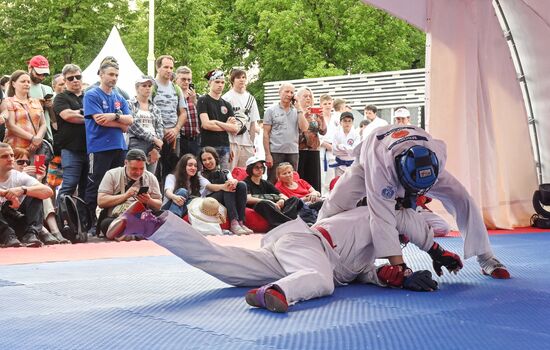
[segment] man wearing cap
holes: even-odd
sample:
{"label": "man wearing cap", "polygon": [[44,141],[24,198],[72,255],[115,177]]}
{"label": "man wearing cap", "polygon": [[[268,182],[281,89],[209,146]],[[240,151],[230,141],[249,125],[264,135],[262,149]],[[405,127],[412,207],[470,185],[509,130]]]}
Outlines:
{"label": "man wearing cap", "polygon": [[39,99],[44,110],[45,117],[47,128],[45,139],[52,143],[53,138],[52,127],[55,129],[57,128],[54,109],[53,111],[53,100],[54,92],[51,87],[42,83],[50,73],[49,64],[48,60],[43,55],[39,55],[32,57],[28,64],[28,71],[31,78],[31,86],[29,92],[29,97]]}
{"label": "man wearing cap", "polygon": [[410,125],[410,113],[408,109],[404,106],[401,106],[396,108],[393,115],[394,123],[396,125]]}
{"label": "man wearing cap", "polygon": [[497,260],[491,248],[481,212],[470,195],[458,180],[445,170],[446,146],[443,141],[435,139],[423,129],[413,126],[388,125],[378,128],[369,135],[366,140],[357,146],[354,153],[357,159],[340,179],[319,212],[320,219],[354,208],[359,201],[366,196],[369,210],[371,216],[370,225],[377,257],[387,257],[394,266],[404,264],[396,229],[395,207],[401,207],[415,209],[418,196],[429,192],[431,196],[441,201],[447,210],[454,215],[460,231],[464,238],[464,255],[466,259],[476,256],[484,274],[497,278],[511,278],[505,266]]}
{"label": "man wearing cap", "polygon": [[108,230],[111,223],[133,203],[138,201],[146,208],[156,211],[160,210],[162,202],[162,198],[158,181],[154,174],[145,169],[147,158],[144,152],[138,149],[131,149],[127,154],[124,162],[124,166],[115,168],[108,171],[103,178],[98,190],[98,205],[106,212],[99,218],[98,227],[102,233],[106,233],[107,239],[113,239]]}
{"label": "man wearing cap", "polygon": [[84,96],[83,102],[86,132],[86,140],[89,164],[89,169],[86,192],[84,198],[94,218],[97,204],[97,191],[104,175],[109,170],[123,165],[127,148],[123,133],[133,121],[126,99],[119,95],[114,89],[118,80],[119,70],[118,64],[108,60],[100,66],[100,85],[89,90]]}
{"label": "man wearing cap", "polygon": [[[120,95],[127,101],[131,100],[127,92],[115,85],[113,88],[114,92],[115,91]],[[108,56],[104,57],[100,64],[100,67],[104,65],[104,64],[108,62],[112,62],[118,64],[118,62],[116,58],[112,56]],[[95,87],[97,87],[101,84],[99,80],[93,84],[84,88],[84,93],[86,93],[90,90]],[[100,69],[98,69],[97,74],[99,77],[100,73]]]}
{"label": "man wearing cap", "polygon": [[201,131],[201,147],[210,146],[215,148],[220,158],[220,168],[229,170],[230,146],[228,133],[236,134],[239,130],[231,104],[221,97],[225,84],[225,80],[224,73],[220,70],[212,70],[205,75],[205,79],[208,81],[209,93],[198,98],[197,109],[199,114]]}
{"label": "man wearing cap", "polygon": [[362,136],[362,140],[365,140],[368,136],[371,133],[377,128],[388,125],[387,121],[377,116],[377,107],[373,105],[367,105],[364,110],[364,115],[365,119],[369,121],[369,124],[363,129]]}
{"label": "man wearing cap", "polygon": [[174,57],[167,55],[162,55],[157,58],[156,63],[157,74],[155,80],[155,85],[152,92],[152,99],[154,103],[160,110],[164,125],[164,142],[161,151],[160,165],[157,172],[160,176],[162,183],[168,174],[172,173],[180,156],[180,141],[179,139],[180,131],[187,119],[187,114],[186,110],[187,106],[186,100],[180,87],[176,84],[172,82],[172,78],[174,66]]}
{"label": "man wearing cap", "polygon": [[337,128],[332,141],[332,151],[335,156],[335,163],[329,165],[330,167],[335,168],[335,176],[341,176],[348,167],[352,165],[354,158],[352,151],[359,142],[359,135],[353,125],[354,119],[353,113],[349,112],[343,112],[340,116],[340,124]]}
{"label": "man wearing cap", "polygon": [[86,132],[83,108],[82,75],[80,67],[73,64],[66,64],[62,70],[62,77],[66,82],[66,90],[58,94],[54,101],[54,110],[56,114],[58,122],[58,131],[54,138],[54,142],[56,149],[60,149],[61,153],[63,169],[63,180],[58,196],[59,201],[65,195],[72,195],[78,187],[78,197],[84,198],[87,185],[88,163],[86,141]]}

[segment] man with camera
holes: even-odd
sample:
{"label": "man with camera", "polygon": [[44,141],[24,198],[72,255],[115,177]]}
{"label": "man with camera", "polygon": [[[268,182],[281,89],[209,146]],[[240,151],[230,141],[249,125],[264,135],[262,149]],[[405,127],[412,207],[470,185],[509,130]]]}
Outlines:
{"label": "man with camera", "polygon": [[42,242],[37,238],[42,231],[43,214],[42,201],[53,196],[53,191],[47,186],[42,184],[35,178],[14,169],[14,153],[11,147],[5,143],[0,143],[0,203],[1,207],[0,214],[0,245],[7,247],[19,247],[23,244],[29,247],[38,247],[42,246]]}
{"label": "man with camera", "polygon": [[193,83],[192,82],[192,70],[186,66],[179,66],[176,71],[176,84],[181,88],[187,104],[187,118],[180,132],[180,155],[190,153],[198,157],[200,150],[200,130],[199,119],[196,106],[198,97]]}
{"label": "man with camera", "polygon": [[132,149],[127,153],[124,166],[112,169],[107,171],[100,184],[98,191],[98,196],[97,200],[99,207],[103,209],[102,213],[98,221],[98,232],[106,233],[107,238],[111,238],[108,233],[108,229],[113,220],[124,212],[130,205],[136,201],[141,202],[145,207],[155,211],[159,211],[162,203],[162,198],[158,181],[154,174],[145,169],[147,157],[143,151],[139,149]]}
{"label": "man with camera", "polygon": [[46,119],[47,130],[45,138],[49,142],[53,141],[52,127],[57,131],[57,126],[55,117],[55,113],[53,109],[53,104],[54,90],[48,85],[42,84],[42,83],[50,73],[49,64],[48,60],[43,55],[39,55],[32,57],[28,64],[28,71],[31,78],[31,86],[29,92],[29,97],[39,99],[44,110],[45,119]]}

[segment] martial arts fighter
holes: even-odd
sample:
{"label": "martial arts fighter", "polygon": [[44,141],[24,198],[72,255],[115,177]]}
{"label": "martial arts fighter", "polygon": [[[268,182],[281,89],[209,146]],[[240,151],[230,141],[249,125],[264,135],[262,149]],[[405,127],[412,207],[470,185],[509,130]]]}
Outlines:
{"label": "martial arts fighter", "polygon": [[[419,291],[432,291],[437,289],[437,282],[432,279],[430,271],[425,270],[413,272],[409,267],[387,265],[375,266],[375,250],[369,226],[369,208],[358,207],[322,220],[310,227],[299,218],[276,227],[264,236],[259,250],[217,245],[209,240],[180,218],[167,211],[156,217],[149,211],[130,207],[119,219],[118,235],[132,234],[144,237],[164,247],[186,262],[230,285],[259,287],[247,292],[245,299],[251,306],[262,307],[274,312],[286,312],[289,306],[299,301],[331,295],[335,287],[352,282],[367,283]],[[395,224],[399,232],[407,233],[411,241],[432,256],[434,269],[440,275],[442,266],[455,273],[463,266],[457,255],[445,250],[433,241],[433,231],[412,209],[398,210],[395,216]]]}
{"label": "martial arts fighter", "polygon": [[445,170],[446,154],[446,146],[443,141],[435,139],[423,129],[414,126],[390,125],[374,130],[355,150],[356,160],[340,179],[319,212],[319,219],[326,218],[355,207],[358,201],[366,196],[370,215],[370,230],[375,249],[375,256],[388,258],[392,265],[403,263],[402,255],[396,228],[396,206],[415,208],[417,196],[428,192],[430,196],[440,200],[448,212],[454,216],[464,240],[464,259],[476,256],[483,274],[502,279],[511,278],[505,266],[494,256],[480,210],[460,182]]}

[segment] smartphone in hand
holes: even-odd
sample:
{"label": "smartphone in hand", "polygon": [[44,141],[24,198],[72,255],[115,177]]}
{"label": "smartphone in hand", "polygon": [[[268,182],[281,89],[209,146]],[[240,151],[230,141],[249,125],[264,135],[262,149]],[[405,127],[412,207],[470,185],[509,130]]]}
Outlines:
{"label": "smartphone in hand", "polygon": [[310,107],[309,109],[311,114],[313,114],[320,115],[322,112],[322,108],[318,107]]}
{"label": "smartphone in hand", "polygon": [[149,190],[149,186],[141,186],[137,194],[139,195],[142,194],[147,193]]}
{"label": "smartphone in hand", "polygon": [[189,83],[189,89],[191,90],[195,90],[195,85],[193,83]]}
{"label": "smartphone in hand", "polygon": [[52,99],[53,95],[54,94],[49,93],[47,94],[43,97],[44,100],[48,100]]}
{"label": "smartphone in hand", "polygon": [[34,156],[34,160],[35,170],[37,174],[41,173],[40,169],[44,164],[45,166],[45,155],[43,154],[37,154],[35,155]]}

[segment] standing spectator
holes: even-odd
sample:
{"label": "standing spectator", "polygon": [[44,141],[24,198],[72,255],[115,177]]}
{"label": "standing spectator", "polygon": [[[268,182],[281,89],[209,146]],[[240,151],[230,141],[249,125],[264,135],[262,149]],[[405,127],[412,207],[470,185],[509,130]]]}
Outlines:
{"label": "standing spectator", "polygon": [[359,134],[361,139],[363,139],[363,132],[366,127],[369,123],[369,121],[364,119],[363,121],[362,119],[359,125]]}
{"label": "standing spectator", "polygon": [[229,133],[230,146],[232,158],[230,162],[230,170],[236,167],[245,167],[247,160],[255,154],[254,145],[254,140],[256,136],[257,122],[260,117],[256,99],[246,90],[247,84],[247,80],[246,71],[239,69],[233,69],[230,74],[230,80],[232,88],[228,92],[221,97],[232,105],[235,115],[240,117],[245,129],[240,130],[237,134]]}
{"label": "standing spectator", "polygon": [[[100,85],[89,90],[84,96],[83,102],[86,132],[87,149],[89,161],[89,171],[85,199],[94,220],[97,204],[97,198],[98,188],[105,173],[109,170],[123,165],[127,148],[123,133],[133,121],[127,102],[124,98],[114,91],[118,79],[119,71],[119,65],[112,61],[105,61],[100,67]],[[95,234],[95,225],[90,232]]]}
{"label": "standing spectator", "polygon": [[51,87],[42,83],[50,73],[49,64],[48,60],[44,56],[39,55],[32,57],[28,64],[28,70],[31,80],[31,84],[29,94],[30,97],[39,99],[43,109],[47,128],[45,139],[52,143],[53,137],[52,130],[57,128],[53,106],[53,100],[54,92]]}
{"label": "standing spectator", "polygon": [[362,140],[365,140],[369,134],[377,128],[388,125],[388,122],[383,119],[379,118],[376,113],[377,113],[377,107],[373,105],[366,105],[364,112],[365,119],[369,121],[369,124],[363,129],[362,136]]}
{"label": "standing spectator", "polygon": [[327,194],[329,190],[329,185],[334,177],[334,168],[329,167],[329,164],[334,163],[335,159],[332,150],[332,142],[336,131],[340,124],[340,114],[345,111],[346,101],[340,98],[333,99],[329,94],[324,94],[320,96],[320,102],[324,119],[327,126],[327,133],[321,137],[321,181],[322,185],[321,194]]}
{"label": "standing spectator", "polygon": [[187,119],[180,132],[180,155],[190,153],[198,157],[200,150],[200,131],[199,118],[196,107],[197,103],[197,96],[192,79],[192,72],[190,68],[186,66],[179,66],[176,71],[176,82],[183,92],[187,103]]}
{"label": "standing spectator", "polygon": [[62,70],[62,74],[66,83],[66,90],[55,96],[54,103],[54,110],[56,114],[58,122],[58,130],[54,138],[55,148],[61,150],[62,165],[63,171],[63,180],[58,195],[58,203],[64,195],[72,195],[78,187],[78,197],[84,198],[87,185],[88,163],[87,154],[85,121],[83,109],[82,73],[79,66],[72,64],[66,64]]}
{"label": "standing spectator", "polygon": [[[121,96],[127,101],[131,100],[127,92],[115,85],[113,88],[114,91]],[[101,81],[97,81],[92,85],[91,86],[83,81],[82,86],[82,90],[86,93],[90,90],[95,87],[99,87]],[[100,64],[100,67],[104,65],[104,63],[110,62],[118,64],[118,62],[116,58],[112,56],[107,56],[105,57],[104,57]],[[100,76],[100,71],[102,70],[98,69],[97,75]]]}
{"label": "standing spectator", "polygon": [[224,73],[220,70],[213,70],[204,75],[208,81],[209,89],[209,93],[198,98],[197,110],[199,114],[201,127],[201,147],[209,146],[214,147],[220,158],[220,165],[222,169],[229,169],[229,164],[230,150],[228,133],[236,134],[239,131],[231,104],[221,97],[225,84]]}
{"label": "standing spectator", "polygon": [[155,81],[155,87],[153,88],[152,99],[154,103],[160,110],[164,125],[164,136],[163,145],[161,151],[160,168],[157,173],[162,182],[168,174],[172,173],[174,167],[179,159],[179,153],[180,149],[179,142],[179,138],[180,130],[185,123],[187,118],[186,107],[186,100],[180,87],[172,82],[172,77],[174,65],[174,58],[168,55],[161,55],[156,61],[157,75]]}
{"label": "standing spectator", "polygon": [[314,96],[312,90],[306,87],[304,87],[298,90],[297,97],[301,109],[305,111],[305,117],[309,124],[308,129],[300,135],[299,150],[299,161],[298,172],[301,178],[305,180],[313,186],[317,191],[321,192],[321,178],[320,155],[320,135],[325,135],[327,129],[324,118],[319,111],[313,111],[312,107],[314,103]]}
{"label": "standing spectator", "polygon": [[340,125],[334,135],[334,138],[332,144],[335,157],[335,164],[331,164],[331,167],[335,168],[335,176],[341,176],[344,172],[353,162],[355,158],[352,154],[352,152],[355,147],[360,141],[360,136],[353,126],[354,118],[353,113],[349,112],[345,112],[341,114],[340,121]]}
{"label": "standing spectator", "polygon": [[[0,232],[2,243],[7,246],[18,246],[22,243],[30,247],[38,247],[42,246],[42,242],[37,237],[42,231],[42,223],[44,218],[42,201],[52,196],[53,192],[49,187],[40,183],[37,179],[15,169],[14,153],[10,145],[4,143],[0,143],[0,205],[14,209],[8,217],[4,217],[5,223],[0,223]],[[24,213],[23,218],[15,219]]]}
{"label": "standing spectator", "polygon": [[283,162],[288,162],[292,164],[294,168],[298,168],[298,158],[299,160],[298,147],[299,133],[308,130],[309,124],[304,115],[304,112],[298,104],[295,108],[294,87],[291,83],[283,83],[279,88],[279,94],[280,100],[265,110],[263,125],[264,123],[264,130],[263,141],[266,158],[266,165],[269,169],[268,180],[272,183],[276,183],[276,170],[278,165]]}
{"label": "standing spectator", "polygon": [[55,95],[62,93],[65,89],[65,80],[62,73],[58,73],[60,74],[55,74],[52,79],[52,87]]}
{"label": "standing spectator", "polygon": [[163,144],[164,129],[164,125],[160,111],[150,98],[154,79],[149,76],[144,75],[135,82],[136,91],[136,97],[129,102],[134,120],[133,124],[128,128],[129,142],[129,149],[141,149],[147,156],[147,170],[154,174]]}
{"label": "standing spectator", "polygon": [[106,216],[99,224],[102,233],[106,233],[107,239],[113,239],[113,237],[109,232],[114,224],[114,219],[122,214],[129,208],[132,203],[138,201],[146,208],[156,211],[160,210],[161,204],[161,194],[158,181],[154,174],[145,170],[146,160],[146,156],[144,152],[138,149],[132,149],[127,154],[123,166],[111,169],[104,176],[99,187],[98,194],[98,205],[102,208],[107,211]]}
{"label": "standing spectator", "polygon": [[28,149],[32,154],[41,147],[47,128],[41,103],[38,99],[30,98],[29,93],[31,82],[30,76],[26,71],[18,70],[12,74],[9,82],[8,97],[3,103],[7,111],[6,130],[5,142],[14,148],[18,147]]}
{"label": "standing spectator", "polygon": [[400,106],[395,109],[393,117],[394,119],[394,124],[401,125],[410,125],[410,113],[408,109],[404,106]]}

